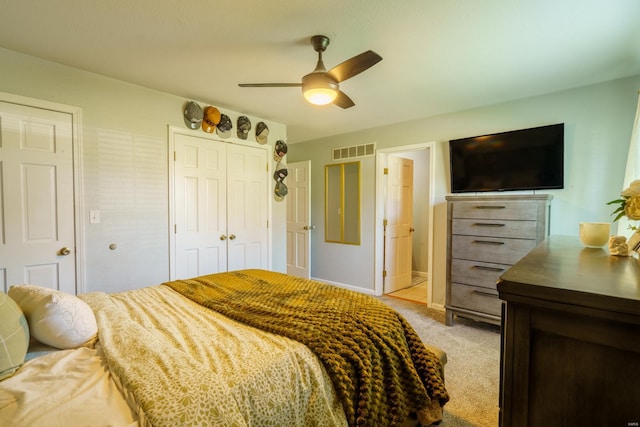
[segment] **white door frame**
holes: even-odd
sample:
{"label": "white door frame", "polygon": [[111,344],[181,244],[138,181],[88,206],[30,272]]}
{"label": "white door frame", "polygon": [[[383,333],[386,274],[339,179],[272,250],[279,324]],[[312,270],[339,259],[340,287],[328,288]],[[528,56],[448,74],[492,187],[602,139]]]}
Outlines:
{"label": "white door frame", "polygon": [[74,215],[75,249],[75,268],[76,294],[85,293],[85,253],[84,234],[85,214],[83,193],[82,160],[82,110],[78,107],[7,93],[0,92],[0,101],[31,107],[51,110],[60,112],[70,114],[72,118],[73,176]]}
{"label": "white door frame", "polygon": [[267,232],[268,264],[268,269],[272,270],[272,231],[273,227],[272,214],[272,207],[273,197],[269,197],[273,192],[273,179],[269,179],[272,175],[272,162],[268,160],[271,156],[272,147],[268,144],[262,145],[252,144],[238,138],[232,140],[228,140],[217,137],[213,134],[168,125],[167,131],[168,145],[168,176],[169,198],[169,276],[170,280],[175,280],[175,235],[174,231],[175,217],[175,189],[174,185],[175,173],[174,153],[175,149],[175,140],[174,135],[179,134],[190,136],[197,136],[201,138],[209,139],[225,143],[232,143],[238,145],[242,145],[265,150],[267,151],[267,164],[265,168],[268,183],[267,188],[267,214],[268,228]]}
{"label": "white door frame", "polygon": [[[384,271],[384,228],[383,224],[385,208],[385,189],[384,170],[386,163],[386,156],[391,154],[422,150],[429,150],[429,165],[430,169],[429,186],[428,231],[428,246],[429,250],[428,259],[428,268],[427,279],[429,284],[428,288],[427,303],[428,308],[432,305],[433,285],[434,213],[435,149],[435,142],[422,143],[395,147],[384,149],[378,149],[376,152],[376,163],[375,228],[374,290],[374,294],[378,296],[383,294],[384,290],[383,269]],[[414,181],[414,187],[418,185]],[[415,227],[421,229],[424,227]]]}

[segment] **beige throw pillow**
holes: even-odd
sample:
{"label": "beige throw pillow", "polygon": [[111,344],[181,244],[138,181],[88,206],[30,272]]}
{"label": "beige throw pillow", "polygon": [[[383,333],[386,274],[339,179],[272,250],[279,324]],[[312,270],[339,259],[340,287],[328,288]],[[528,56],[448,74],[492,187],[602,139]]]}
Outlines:
{"label": "beige throw pillow", "polygon": [[61,349],[68,349],[93,345],[97,336],[97,325],[94,313],[86,303],[74,295],[51,289],[33,285],[16,285],[9,288],[9,294],[19,305],[27,319],[31,336],[42,343]]}
{"label": "beige throw pillow", "polygon": [[0,292],[0,380],[7,378],[13,375],[24,362],[25,356],[27,352],[29,343],[29,331],[26,319],[18,304],[3,292]]}

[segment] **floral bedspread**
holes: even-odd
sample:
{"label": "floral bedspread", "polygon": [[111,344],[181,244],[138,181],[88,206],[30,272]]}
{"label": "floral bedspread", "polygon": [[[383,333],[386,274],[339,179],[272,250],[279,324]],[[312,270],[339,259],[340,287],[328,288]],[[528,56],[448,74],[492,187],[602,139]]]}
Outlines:
{"label": "floral bedspread", "polygon": [[336,395],[326,371],[316,356],[306,346],[290,339],[244,325],[183,297],[167,286],[160,285],[116,294],[91,293],[81,296],[95,311],[99,329],[99,341],[110,369],[130,405],[137,411],[142,424],[156,427],[199,426],[346,426],[347,422],[340,402]]}
{"label": "floral bedspread", "polygon": [[442,368],[437,357],[426,348],[408,322],[397,312],[373,297],[322,283],[264,270],[244,270],[170,282],[164,284],[198,303],[235,320],[303,343],[317,355],[332,379],[335,390],[342,403],[350,426],[390,426],[401,425],[411,413],[416,413],[422,426],[441,421],[443,406],[449,399],[441,374]]}

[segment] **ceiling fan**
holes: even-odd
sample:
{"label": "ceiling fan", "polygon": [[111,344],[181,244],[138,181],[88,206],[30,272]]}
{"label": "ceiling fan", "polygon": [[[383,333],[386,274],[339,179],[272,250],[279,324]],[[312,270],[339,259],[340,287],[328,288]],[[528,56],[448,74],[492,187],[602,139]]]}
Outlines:
{"label": "ceiling fan", "polygon": [[329,37],[322,35],[311,36],[311,45],[318,54],[318,61],[315,70],[304,76],[300,83],[251,83],[239,84],[240,87],[301,87],[305,99],[314,105],[323,105],[332,103],[344,109],[352,107],[356,104],[343,92],[339,90],[339,83],[355,76],[366,70],[382,60],[381,56],[370,50],[366,51],[347,60],[327,71],[322,59],[322,54],[329,44]]}

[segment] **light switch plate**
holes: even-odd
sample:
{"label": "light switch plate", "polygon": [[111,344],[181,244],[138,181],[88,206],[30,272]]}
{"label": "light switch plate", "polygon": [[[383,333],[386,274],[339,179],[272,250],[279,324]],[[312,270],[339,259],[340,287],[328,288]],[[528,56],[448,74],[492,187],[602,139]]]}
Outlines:
{"label": "light switch plate", "polygon": [[100,223],[100,211],[98,210],[90,210],[90,223],[92,224],[96,224]]}

